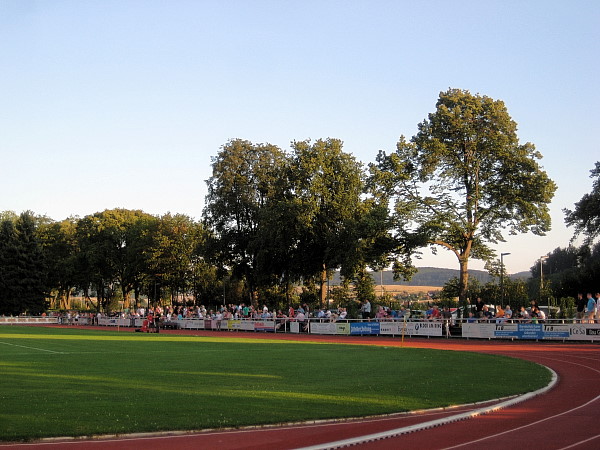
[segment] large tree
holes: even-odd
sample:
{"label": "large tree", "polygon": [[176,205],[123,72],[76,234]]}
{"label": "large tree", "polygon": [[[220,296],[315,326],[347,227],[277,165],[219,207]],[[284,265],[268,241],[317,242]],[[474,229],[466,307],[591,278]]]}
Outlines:
{"label": "large tree", "polygon": [[563,209],[566,215],[565,220],[567,226],[574,226],[575,230],[574,238],[582,234],[586,237],[586,244],[591,244],[594,239],[600,236],[600,162],[596,162],[595,168],[591,170],[590,178],[594,178],[592,190],[590,193],[584,195],[579,202],[575,203],[575,210]]}
{"label": "large tree", "polygon": [[73,288],[77,286],[78,276],[78,267],[77,263],[78,255],[78,246],[75,234],[77,221],[74,219],[67,219],[60,222],[53,222],[41,224],[38,229],[38,235],[41,243],[48,272],[48,283],[52,291],[54,307],[64,309],[70,308],[70,295]]}
{"label": "large tree", "polygon": [[264,210],[275,195],[275,188],[285,161],[285,155],[278,147],[268,144],[254,144],[246,140],[234,139],[225,144],[212,163],[213,170],[212,175],[208,181],[208,192],[203,216],[214,237],[208,247],[214,258],[224,267],[230,270],[235,278],[246,281],[248,298],[256,303],[256,290],[260,281],[258,274],[258,253],[260,249],[256,241],[264,222]]}
{"label": "large tree", "polygon": [[79,265],[83,280],[84,287],[92,285],[96,288],[100,307],[105,308],[110,304],[116,289],[120,288],[123,295],[123,300],[127,300],[129,292],[134,291],[137,303],[141,286],[147,274],[147,254],[145,250],[149,247],[150,231],[156,218],[139,210],[130,210],[117,208],[89,215],[78,221],[76,235],[81,249]]}
{"label": "large tree", "polygon": [[151,243],[147,249],[148,266],[150,278],[149,293],[153,297],[153,283],[166,287],[170,292],[172,301],[176,302],[180,294],[193,292],[197,301],[197,295],[209,291],[207,283],[217,283],[214,276],[214,268],[207,264],[201,251],[207,236],[207,232],[202,224],[185,215],[180,214],[172,215],[168,213],[157,219],[155,228],[151,234],[152,238]]}
{"label": "large tree", "polygon": [[[294,204],[299,206],[295,210],[298,225],[296,238],[295,267],[305,276],[318,276],[320,287],[320,304],[324,304],[327,292],[326,285],[330,271],[341,268],[344,275],[352,276],[362,270],[366,264],[378,259],[377,255],[370,255],[371,244],[377,240],[377,236],[387,232],[386,216],[377,216],[377,203],[365,198],[365,184],[362,164],[351,155],[342,151],[342,142],[337,139],[320,139],[314,142],[302,141],[292,143],[293,152],[291,167]],[[381,229],[382,223],[384,227],[383,233]]]}
{"label": "large tree", "polygon": [[23,313],[38,314],[46,309],[47,283],[47,274],[40,242],[37,233],[38,224],[42,219],[28,211],[21,213],[17,219],[8,218],[0,223],[0,314],[19,314]]}
{"label": "large tree", "polygon": [[457,89],[440,93],[435,112],[418,125],[418,132],[409,142],[402,136],[394,153],[379,152],[376,165],[372,166],[373,173],[382,190],[395,198],[395,213],[400,226],[411,230],[434,248],[443,247],[456,255],[460,269],[460,297],[463,302],[467,298],[468,278],[468,263],[471,258],[489,260],[495,255],[490,245],[504,241],[504,233],[514,234],[530,232],[543,236],[550,228],[549,204],[557,187],[537,162],[542,156],[531,143],[521,144],[517,136],[517,125],[511,118],[503,102]]}

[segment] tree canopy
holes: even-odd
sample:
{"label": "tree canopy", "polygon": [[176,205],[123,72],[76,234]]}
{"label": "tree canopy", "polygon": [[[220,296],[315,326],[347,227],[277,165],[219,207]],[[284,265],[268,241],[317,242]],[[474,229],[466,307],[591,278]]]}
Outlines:
{"label": "tree canopy", "polygon": [[590,171],[590,178],[594,178],[592,191],[584,195],[579,202],[575,203],[575,210],[564,209],[566,215],[565,220],[567,226],[574,226],[574,238],[582,234],[586,237],[586,244],[591,244],[596,237],[600,236],[600,162],[596,162],[595,168]]}
{"label": "tree canopy", "polygon": [[[192,293],[195,300],[225,298],[225,287],[251,302],[289,300],[294,283],[306,288],[302,295],[324,305],[327,293],[327,282],[334,271],[339,270],[347,286],[350,279],[356,287],[362,285],[368,268],[380,270],[393,264],[395,274],[407,278],[415,271],[412,258],[419,248],[445,249],[455,254],[461,271],[457,290],[464,301],[468,292],[468,263],[471,258],[489,261],[495,257],[492,245],[504,241],[505,235],[530,232],[541,236],[551,228],[548,207],[557,187],[538,163],[542,156],[531,143],[520,144],[516,126],[502,101],[456,89],[441,92],[434,111],[418,127],[418,132],[409,140],[401,136],[393,153],[380,152],[367,173],[363,164],[343,149],[343,141],[334,138],[294,141],[287,152],[269,143],[257,144],[241,139],[228,140],[213,159],[201,223],[181,214],[153,216],[138,210],[114,209],[56,223],[27,214],[1,213],[0,218],[0,304],[5,312],[39,309],[45,296],[66,305],[73,288],[96,294],[99,308],[107,310],[119,295],[126,304],[132,291],[136,304],[143,293],[155,302],[170,296],[173,302]],[[574,211],[567,211],[567,223],[591,240],[599,235],[600,162],[592,172],[595,188],[578,203]],[[32,297],[20,296],[27,286]]]}
{"label": "tree canopy", "polygon": [[37,232],[41,218],[37,217],[30,211],[25,211],[17,217],[8,215],[0,224],[0,314],[18,314],[25,312],[32,314],[39,314],[46,309],[46,297],[49,291],[47,283],[47,273],[41,245]]}
{"label": "tree canopy", "polygon": [[418,125],[418,133],[409,141],[401,137],[394,153],[379,152],[376,164],[371,165],[373,175],[383,191],[395,199],[395,213],[398,224],[404,228],[410,226],[414,234],[432,246],[442,247],[456,254],[460,268],[460,298],[466,299],[468,280],[468,263],[470,258],[489,260],[495,255],[490,245],[504,241],[504,232],[511,234],[530,232],[542,235],[551,228],[548,206],[557,187],[538,164],[541,155],[531,143],[520,144],[516,133],[517,127],[509,115],[503,102],[457,89],[451,89],[440,94],[434,113]]}

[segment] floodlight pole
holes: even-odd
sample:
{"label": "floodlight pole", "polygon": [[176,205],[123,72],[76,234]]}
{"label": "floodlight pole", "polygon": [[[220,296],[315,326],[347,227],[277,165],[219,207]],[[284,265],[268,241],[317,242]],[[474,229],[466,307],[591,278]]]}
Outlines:
{"label": "floodlight pole", "polygon": [[502,253],[500,254],[501,266],[500,280],[501,298],[501,305],[499,306],[503,307],[504,303],[504,265],[503,260],[504,256],[510,255],[512,253]]}
{"label": "floodlight pole", "polygon": [[[549,257],[546,255],[544,255],[540,257],[540,287],[539,298],[540,306],[542,301],[543,281],[543,261]],[[551,318],[550,309],[550,298],[548,298],[548,319]]]}

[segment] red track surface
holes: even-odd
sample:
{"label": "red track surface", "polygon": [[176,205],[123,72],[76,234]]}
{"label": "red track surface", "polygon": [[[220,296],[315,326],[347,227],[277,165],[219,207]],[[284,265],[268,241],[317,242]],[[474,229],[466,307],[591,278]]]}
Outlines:
{"label": "red track surface", "polygon": [[[512,356],[529,360],[551,367],[558,375],[559,379],[555,389],[532,399],[498,411],[424,430],[376,441],[361,443],[358,447],[366,449],[442,449],[447,448],[476,449],[534,449],[600,449],[600,346],[593,344],[549,343],[430,339],[406,339],[403,346],[412,347],[469,351]],[[0,448],[39,449],[85,449],[288,449],[320,445],[431,421],[481,407],[477,405],[454,410],[432,411],[409,415],[401,414],[382,418],[288,426],[221,432],[208,432],[191,434],[116,438],[81,441],[44,442],[2,446]],[[400,338],[311,336],[301,335],[254,333],[235,333],[238,337],[305,340],[373,345],[401,346]],[[181,333],[206,336],[224,335],[218,332],[165,331],[165,333]],[[494,380],[480,380],[487,384]]]}

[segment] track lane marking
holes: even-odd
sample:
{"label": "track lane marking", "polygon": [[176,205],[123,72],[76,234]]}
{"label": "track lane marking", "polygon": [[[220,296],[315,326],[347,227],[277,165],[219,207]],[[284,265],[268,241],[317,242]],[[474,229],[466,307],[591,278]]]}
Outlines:
{"label": "track lane marking", "polygon": [[588,442],[598,438],[600,437],[600,434],[597,435],[582,441],[575,443],[563,448],[557,450],[563,450],[570,449]]}

